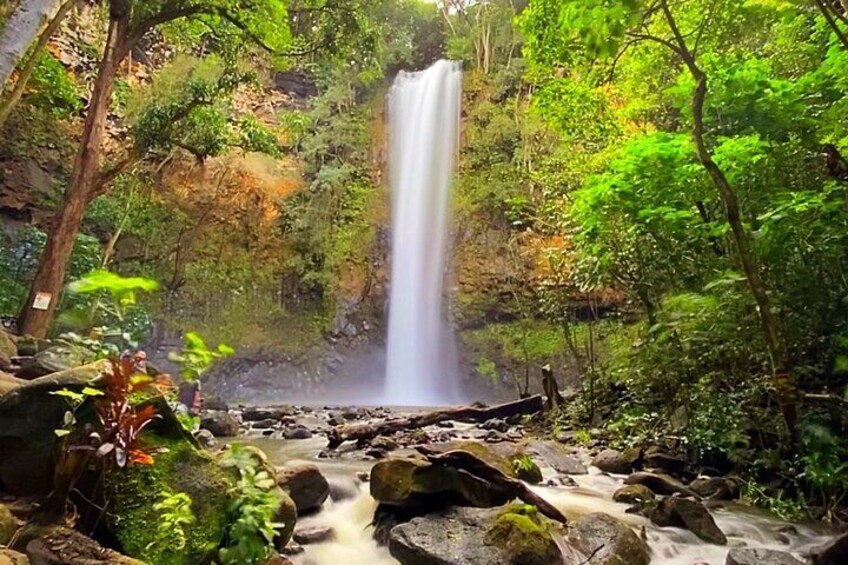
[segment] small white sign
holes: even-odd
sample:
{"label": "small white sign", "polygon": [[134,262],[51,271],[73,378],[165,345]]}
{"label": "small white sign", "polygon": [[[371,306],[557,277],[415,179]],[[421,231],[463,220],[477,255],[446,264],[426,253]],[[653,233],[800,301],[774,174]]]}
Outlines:
{"label": "small white sign", "polygon": [[44,292],[39,292],[36,296],[33,303],[32,308],[38,310],[48,310],[52,299],[52,294]]}

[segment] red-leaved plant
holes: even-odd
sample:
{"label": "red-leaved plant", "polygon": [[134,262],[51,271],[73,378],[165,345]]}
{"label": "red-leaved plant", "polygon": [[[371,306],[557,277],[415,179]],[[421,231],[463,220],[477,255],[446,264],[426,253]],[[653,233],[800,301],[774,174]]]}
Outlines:
{"label": "red-leaved plant", "polygon": [[138,441],[139,435],[143,429],[159,416],[151,403],[137,409],[131,402],[131,395],[148,387],[162,385],[152,378],[139,370],[136,358],[126,356],[118,360],[112,360],[110,370],[105,373],[105,394],[94,403],[101,425],[101,431],[93,435],[99,446],[96,452],[97,456],[102,458],[113,457],[117,466],[122,468],[130,464],[153,464],[153,457],[141,448]]}

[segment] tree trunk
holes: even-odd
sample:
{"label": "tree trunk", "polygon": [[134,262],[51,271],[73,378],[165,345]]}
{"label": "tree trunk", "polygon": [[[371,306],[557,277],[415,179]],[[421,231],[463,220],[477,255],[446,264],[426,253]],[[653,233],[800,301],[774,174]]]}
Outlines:
{"label": "tree trunk", "polygon": [[58,8],[61,0],[21,0],[20,4],[8,19],[0,37],[0,91],[4,87],[12,73],[36,37],[54,14]]}
{"label": "tree trunk", "polygon": [[668,6],[667,1],[663,0],[661,7],[678,46],[680,55],[696,82],[692,103],[693,111],[693,136],[698,157],[718,191],[723,204],[744,275],[750,292],[755,301],[765,344],[771,361],[775,394],[793,445],[797,438],[798,406],[800,402],[800,394],[797,383],[787,370],[785,345],[778,329],[778,325],[772,314],[767,288],[760,274],[758,264],[750,248],[748,235],[740,216],[738,196],[721,169],[715,162],[705,140],[704,107],[708,89],[707,77],[697,64],[695,57],[688,48],[685,40]]}
{"label": "tree trunk", "polygon": [[30,54],[16,81],[15,86],[7,98],[0,107],[0,127],[2,127],[11,112],[20,100],[23,94],[31,76],[43,52],[46,45],[50,39],[56,32],[64,19],[70,11],[80,0],[66,0],[45,30],[42,32],[36,45]]}
{"label": "tree trunk", "polygon": [[[49,329],[60,295],[66,272],[87,206],[93,198],[97,189],[106,119],[110,98],[120,60],[127,51],[123,41],[126,36],[129,17],[129,10],[118,14],[112,12],[106,45],[86,117],[81,145],[76,157],[70,185],[67,190],[62,204],[56,215],[26,302],[23,306],[19,321],[20,332],[38,337],[45,337]],[[38,293],[47,293],[50,301],[39,309],[33,308]]]}

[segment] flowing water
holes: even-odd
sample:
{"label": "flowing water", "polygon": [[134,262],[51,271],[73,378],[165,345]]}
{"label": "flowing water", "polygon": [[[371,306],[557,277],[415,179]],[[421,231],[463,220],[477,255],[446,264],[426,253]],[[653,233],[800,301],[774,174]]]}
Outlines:
{"label": "flowing water", "polygon": [[446,263],[449,197],[457,150],[460,110],[461,70],[457,63],[441,60],[423,72],[399,74],[389,94],[390,130],[390,169],[392,188],[392,258],[385,403],[402,406],[447,404],[456,401],[455,371],[450,361],[449,334],[443,313],[443,287]]}
{"label": "flowing water", "polygon": [[[604,512],[626,523],[641,533],[643,529],[651,550],[651,565],[724,565],[729,547],[741,546],[774,549],[793,553],[797,556],[829,539],[820,528],[788,523],[741,505],[713,511],[716,523],[728,537],[728,547],[705,543],[689,531],[677,528],[660,528],[644,517],[626,512],[628,506],[612,501],[612,493],[623,484],[624,476],[610,476],[591,468],[589,475],[572,475],[577,487],[534,487],[534,490],[558,508],[571,520],[592,512]],[[373,529],[370,525],[377,503],[369,496],[366,484],[355,486],[357,495],[352,499],[339,502],[327,501],[320,513],[299,519],[298,525],[319,525],[332,527],[336,535],[333,541],[307,546],[304,554],[292,558],[297,565],[398,565],[385,549],[372,540]],[[274,464],[308,461],[316,463],[331,483],[353,485],[357,471],[369,471],[375,461],[363,458],[361,451],[350,451],[335,459],[320,459],[317,454],[326,446],[325,438],[317,436],[309,440],[292,440],[258,439],[249,441],[260,447]],[[557,476],[552,468],[541,467],[546,479]]]}

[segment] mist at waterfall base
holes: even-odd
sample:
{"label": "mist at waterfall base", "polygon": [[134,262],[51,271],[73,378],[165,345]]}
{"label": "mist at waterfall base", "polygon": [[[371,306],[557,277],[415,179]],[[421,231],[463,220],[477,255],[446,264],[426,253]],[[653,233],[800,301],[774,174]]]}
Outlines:
{"label": "mist at waterfall base", "polygon": [[445,320],[444,296],[450,192],[458,147],[462,69],[458,63],[440,60],[424,71],[414,73],[400,72],[389,93],[390,148],[390,174],[392,189],[392,240],[389,315],[384,403],[397,406],[421,406],[449,404],[458,401],[457,362],[452,346],[453,336]]}

